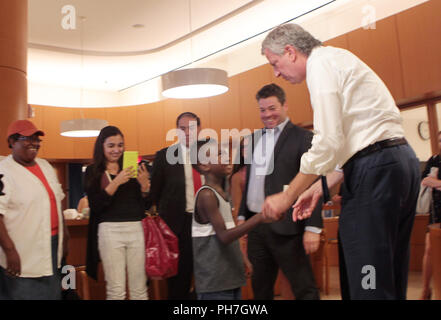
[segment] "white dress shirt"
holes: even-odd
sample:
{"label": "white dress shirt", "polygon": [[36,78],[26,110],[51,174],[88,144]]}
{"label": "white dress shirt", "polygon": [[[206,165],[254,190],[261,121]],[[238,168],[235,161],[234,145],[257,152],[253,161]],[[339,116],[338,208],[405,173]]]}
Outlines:
{"label": "white dress shirt", "polygon": [[306,81],[310,94],[313,111],[314,136],[310,150],[302,156],[300,171],[305,174],[325,175],[335,169],[337,165],[340,169],[349,158],[359,151],[371,144],[386,139],[403,137],[402,118],[393,98],[389,91],[381,79],[364,63],[349,51],[338,48],[321,46],[313,49],[307,60],[306,73]]}
{"label": "white dress shirt", "polygon": [[[288,122],[288,116],[285,120],[273,129],[261,129],[267,132],[256,142],[253,153],[253,160],[250,167],[249,184],[247,195],[247,206],[249,210],[256,213],[261,212],[265,198],[264,189],[264,184],[266,175],[271,173],[274,168],[274,163],[270,164],[273,159],[274,148],[281,133]],[[268,134],[270,130],[273,130],[273,135]]]}
{"label": "white dress shirt", "polygon": [[[250,166],[250,171],[247,196],[247,202],[246,204],[249,210],[253,212],[261,212],[265,198],[264,189],[266,175],[271,173],[274,168],[274,163],[270,162],[274,159],[273,155],[275,146],[281,133],[290,119],[288,117],[274,129],[261,129],[267,131],[256,143],[253,154],[253,160]],[[321,233],[321,229],[313,226],[306,226],[304,231],[309,231],[315,233]],[[274,138],[267,133],[271,130],[273,130]],[[239,220],[244,220],[244,216],[238,216]],[[266,142],[264,147],[262,142]]]}
{"label": "white dress shirt", "polygon": [[[184,165],[185,181],[186,206],[186,212],[190,213],[194,213],[194,204],[195,200],[192,165],[190,159],[190,149],[184,145],[180,143],[180,147],[182,151],[182,155],[184,155],[184,162],[183,167]],[[201,184],[203,185],[205,181],[204,177],[205,176],[201,175]]]}

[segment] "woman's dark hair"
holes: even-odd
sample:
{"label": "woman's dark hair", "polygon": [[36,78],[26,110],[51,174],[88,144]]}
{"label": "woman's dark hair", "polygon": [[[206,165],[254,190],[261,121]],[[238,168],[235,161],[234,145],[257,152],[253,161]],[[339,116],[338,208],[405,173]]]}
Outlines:
{"label": "woman's dark hair", "polygon": [[[106,159],[104,153],[104,143],[107,138],[114,136],[119,135],[123,138],[125,137],[118,128],[114,126],[105,126],[100,132],[95,142],[93,156],[93,175],[89,183],[93,183],[97,179],[101,179],[102,175],[106,169]],[[122,168],[122,161],[123,157],[119,157],[121,158],[118,160],[120,168]]]}

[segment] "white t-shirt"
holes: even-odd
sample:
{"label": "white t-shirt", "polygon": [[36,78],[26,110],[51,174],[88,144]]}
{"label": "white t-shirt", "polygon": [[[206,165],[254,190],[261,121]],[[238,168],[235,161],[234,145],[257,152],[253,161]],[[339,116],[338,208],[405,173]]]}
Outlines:
{"label": "white t-shirt", "polygon": [[[186,206],[186,212],[191,213],[195,212],[194,211],[195,199],[194,188],[193,173],[193,169],[190,158],[190,151],[187,147],[180,143],[180,147],[182,151],[184,162],[183,167],[184,165],[185,183]],[[205,180],[203,175],[200,174],[202,186]]]}

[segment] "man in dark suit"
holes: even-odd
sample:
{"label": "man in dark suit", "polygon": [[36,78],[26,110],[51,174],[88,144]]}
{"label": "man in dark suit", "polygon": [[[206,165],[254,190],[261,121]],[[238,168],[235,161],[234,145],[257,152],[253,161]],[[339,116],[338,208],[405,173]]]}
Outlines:
{"label": "man in dark suit", "polygon": [[178,116],[176,123],[177,127],[180,131],[178,143],[157,152],[154,160],[151,178],[151,188],[150,195],[152,203],[156,205],[159,214],[179,239],[179,251],[178,274],[168,279],[168,299],[195,299],[195,292],[190,292],[193,270],[191,227],[194,207],[194,196],[195,190],[199,188],[202,182],[199,174],[193,169],[189,159],[189,147],[196,140],[200,130],[200,119],[194,114],[190,112],[185,112]]}
{"label": "man in dark suit", "polygon": [[[283,191],[284,186],[289,184],[293,177],[298,173],[302,154],[310,148],[312,133],[293,124],[287,116],[287,108],[284,90],[275,84],[271,84],[263,87],[256,96],[259,106],[261,119],[265,127],[261,132],[255,132],[253,136],[254,144],[252,163],[247,165],[247,174],[246,185],[241,204],[239,215],[248,218],[257,212],[261,211],[266,196]],[[280,267],[290,284],[296,299],[319,299],[319,293],[316,286],[308,254],[312,253],[318,249],[320,241],[320,234],[322,226],[321,213],[321,206],[318,206],[311,218],[300,223],[292,222],[292,210],[281,220],[273,223],[260,225],[248,233],[248,256],[253,267],[252,284],[255,299],[274,299],[273,287]]]}

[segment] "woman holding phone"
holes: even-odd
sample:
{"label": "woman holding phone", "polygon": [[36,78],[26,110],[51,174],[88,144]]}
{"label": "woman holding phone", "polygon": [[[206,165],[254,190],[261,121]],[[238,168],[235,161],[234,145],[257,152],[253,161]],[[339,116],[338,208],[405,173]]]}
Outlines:
{"label": "woman holding phone", "polygon": [[92,278],[97,279],[97,266],[100,258],[102,262],[106,284],[106,296],[108,300],[122,300],[126,298],[126,270],[128,281],[129,295],[131,300],[146,300],[148,296],[146,283],[144,234],[141,220],[145,218],[145,210],[147,203],[147,194],[150,188],[149,175],[143,163],[139,166],[137,178],[133,178],[135,171],[133,167],[123,169],[124,137],[120,130],[113,126],[107,126],[101,130],[94,147],[93,163],[87,167],[85,177],[85,189],[88,197],[90,209],[90,215],[88,235],[86,271]]}

